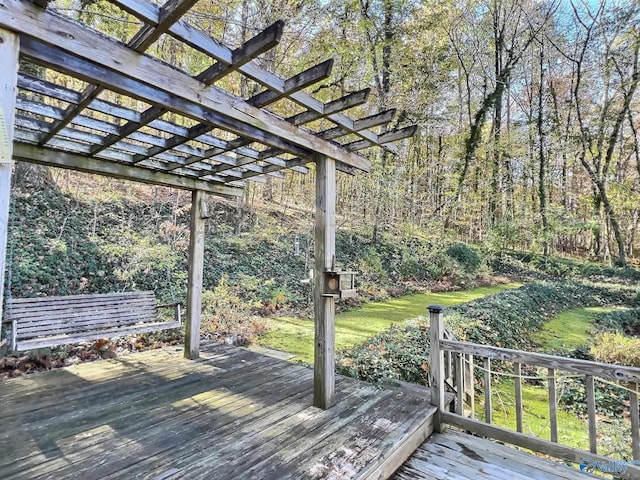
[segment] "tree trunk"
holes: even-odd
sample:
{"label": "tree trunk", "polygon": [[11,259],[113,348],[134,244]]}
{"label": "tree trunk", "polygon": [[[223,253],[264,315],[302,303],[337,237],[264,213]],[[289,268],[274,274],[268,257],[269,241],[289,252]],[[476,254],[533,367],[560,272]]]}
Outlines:
{"label": "tree trunk", "polygon": [[539,157],[538,186],[540,212],[541,216],[542,232],[543,239],[542,243],[543,247],[543,254],[545,257],[549,255],[549,227],[547,215],[547,201],[546,178],[546,172],[547,168],[545,154],[545,135],[543,123],[544,117],[543,91],[544,81],[544,42],[542,41],[540,45],[540,50],[538,102],[537,129],[538,135]]}

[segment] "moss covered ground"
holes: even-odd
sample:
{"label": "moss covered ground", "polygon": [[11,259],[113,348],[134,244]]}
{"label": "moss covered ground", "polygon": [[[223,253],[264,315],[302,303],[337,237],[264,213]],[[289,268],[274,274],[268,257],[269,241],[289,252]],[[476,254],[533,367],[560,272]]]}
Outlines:
{"label": "moss covered ground", "polygon": [[[451,306],[467,302],[511,288],[518,288],[522,284],[511,283],[489,287],[482,287],[467,291],[410,294],[382,302],[371,302],[336,316],[336,350],[362,343],[366,339],[386,330],[393,324],[426,314],[427,306],[434,304]],[[258,339],[258,343],[263,346],[295,354],[294,360],[313,363],[313,345],[314,325],[311,319],[287,317],[269,319],[269,332]]]}

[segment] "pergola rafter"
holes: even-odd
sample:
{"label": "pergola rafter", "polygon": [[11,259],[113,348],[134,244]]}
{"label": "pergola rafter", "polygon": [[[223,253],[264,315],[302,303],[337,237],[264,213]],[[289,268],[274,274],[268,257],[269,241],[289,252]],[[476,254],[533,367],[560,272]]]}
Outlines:
{"label": "pergola rafter", "polygon": [[[396,111],[391,109],[352,120],[344,111],[366,103],[370,89],[353,92],[325,104],[304,90],[330,76],[333,60],[328,60],[285,79],[262,68],[255,59],[279,43],[285,24],[278,21],[233,50],[188,24],[184,17],[197,0],[169,0],[161,7],[147,0],[108,0],[143,24],[126,44],[49,8],[45,0],[1,0],[0,7],[0,62],[0,106],[8,126],[9,147],[0,148],[0,185],[8,185],[11,173],[6,162],[15,159],[192,191],[185,355],[190,358],[198,357],[204,244],[203,194],[240,197],[249,180],[265,182],[268,177],[283,178],[286,171],[308,173],[307,163],[316,163],[316,221],[314,299],[316,324],[314,405],[327,409],[334,403],[333,350],[334,296],[323,293],[326,277],[335,267],[335,206],[336,170],[353,174],[370,169],[370,160],[356,152],[377,146],[395,154],[399,150],[391,143],[413,136],[416,126],[388,130]],[[146,54],[164,35],[204,55],[206,68],[193,75]],[[263,90],[248,98],[241,98],[221,88],[217,82],[233,73],[258,84]],[[9,188],[0,189],[0,272],[5,265]],[[21,60],[44,67],[41,74],[18,70],[18,49]],[[275,113],[290,110],[284,117]],[[3,148],[10,150],[6,159]]]}

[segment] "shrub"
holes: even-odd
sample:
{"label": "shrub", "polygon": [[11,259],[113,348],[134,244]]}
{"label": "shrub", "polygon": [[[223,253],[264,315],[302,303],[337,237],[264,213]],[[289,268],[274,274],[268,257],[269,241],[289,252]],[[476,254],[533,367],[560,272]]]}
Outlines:
{"label": "shrub", "polygon": [[635,338],[626,336],[620,333],[608,332],[597,336],[591,348],[591,352],[596,360],[602,362],[620,364],[629,366],[640,367],[640,338]]}
{"label": "shrub", "polygon": [[386,332],[376,335],[362,345],[342,352],[338,352],[336,366],[338,372],[349,376],[374,382],[384,377],[427,385],[428,381],[428,371],[429,333],[425,318],[420,321],[409,326],[394,325]]}
{"label": "shrub", "polygon": [[615,331],[622,332],[631,336],[640,336],[640,308],[629,309],[607,312],[596,317],[596,326],[599,330],[608,331]]}
{"label": "shrub", "polygon": [[[596,412],[611,416],[620,416],[625,412],[628,399],[628,393],[624,389],[609,385],[596,382],[595,394]],[[560,384],[560,390],[559,403],[566,409],[577,413],[581,415],[587,415],[588,411],[586,395],[585,377],[564,378]]]}
{"label": "shrub", "polygon": [[482,263],[482,259],[480,255],[477,251],[463,243],[457,243],[452,245],[446,250],[446,254],[450,257],[454,259],[469,272],[473,272],[478,270]]}
{"label": "shrub", "polygon": [[365,251],[360,261],[359,267],[364,277],[368,280],[380,282],[385,282],[388,278],[387,272],[383,265],[382,259],[378,252],[373,247],[369,247]]}
{"label": "shrub", "polygon": [[580,278],[595,282],[632,284],[640,282],[640,270],[629,266],[623,267],[611,267],[598,263],[558,257],[549,257],[523,252],[510,252],[500,251],[491,261],[491,265],[497,273],[508,274],[514,274],[524,278],[565,278],[569,277],[573,279]]}
{"label": "shrub", "polygon": [[218,285],[213,291],[209,290],[203,292],[202,299],[203,310],[202,333],[207,337],[219,341],[223,341],[239,345],[248,344],[253,338],[266,333],[266,323],[260,317],[252,316],[249,307],[239,298],[232,285],[229,284],[226,275],[223,275]]}

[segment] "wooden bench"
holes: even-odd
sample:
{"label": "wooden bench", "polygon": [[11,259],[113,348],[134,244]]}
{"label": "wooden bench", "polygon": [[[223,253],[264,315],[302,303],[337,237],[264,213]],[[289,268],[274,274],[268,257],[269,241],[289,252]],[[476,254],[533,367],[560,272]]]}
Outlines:
{"label": "wooden bench", "polygon": [[[132,334],[176,328],[182,326],[180,304],[158,306],[153,291],[139,292],[42,297],[9,300],[6,308],[7,318],[11,325],[11,348],[20,351],[82,342],[95,339],[117,337]],[[162,321],[159,317],[157,308],[175,307],[175,316],[173,321]]]}

